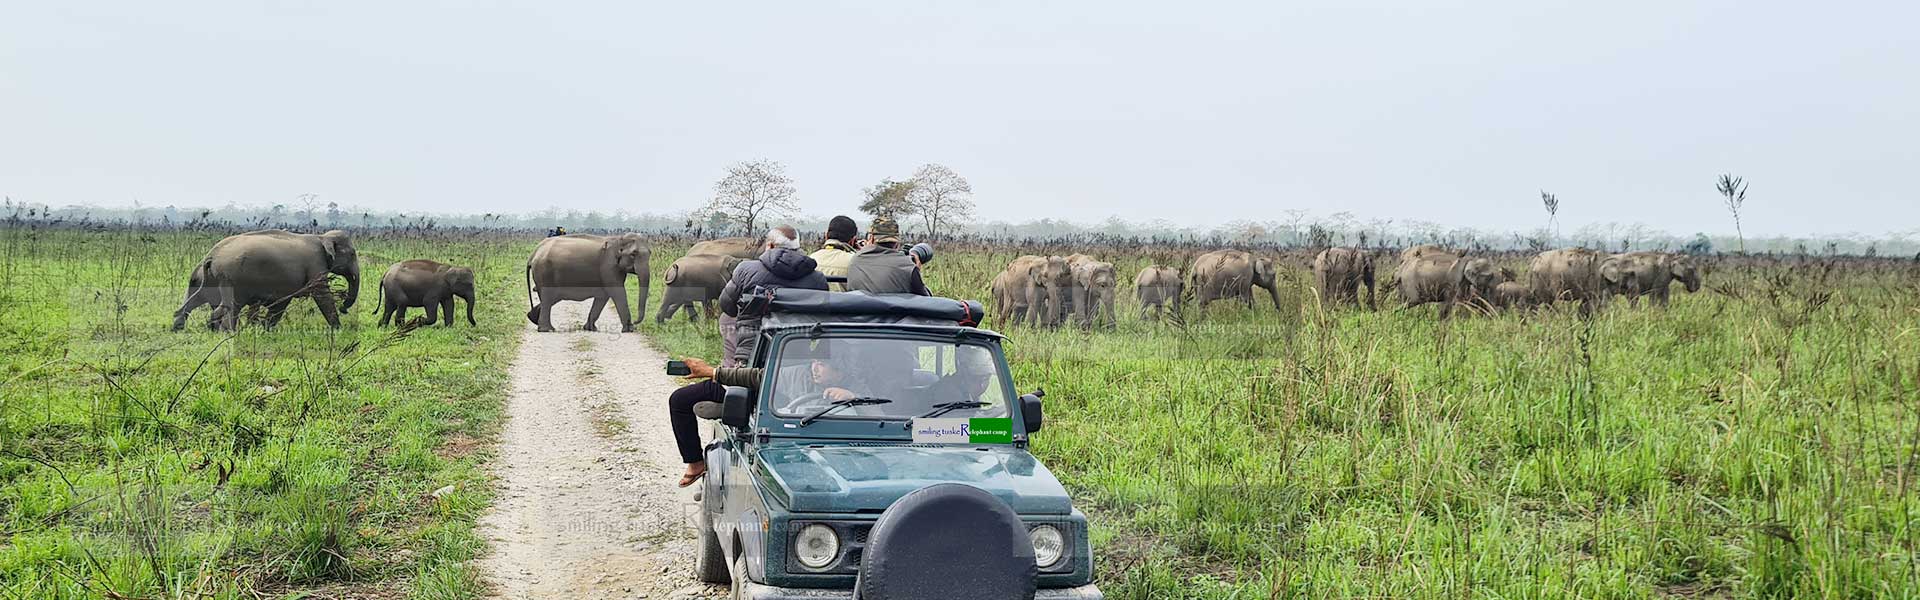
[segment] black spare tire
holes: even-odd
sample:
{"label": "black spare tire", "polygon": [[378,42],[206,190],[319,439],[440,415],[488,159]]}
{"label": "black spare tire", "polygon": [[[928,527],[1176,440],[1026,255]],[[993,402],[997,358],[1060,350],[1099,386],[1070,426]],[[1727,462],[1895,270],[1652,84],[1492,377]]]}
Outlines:
{"label": "black spare tire", "polygon": [[929,486],[903,496],[884,512],[871,530],[863,555],[855,587],[855,600],[1029,600],[1034,598],[1037,569],[1026,527],[1009,505],[987,492],[965,484],[946,483]]}

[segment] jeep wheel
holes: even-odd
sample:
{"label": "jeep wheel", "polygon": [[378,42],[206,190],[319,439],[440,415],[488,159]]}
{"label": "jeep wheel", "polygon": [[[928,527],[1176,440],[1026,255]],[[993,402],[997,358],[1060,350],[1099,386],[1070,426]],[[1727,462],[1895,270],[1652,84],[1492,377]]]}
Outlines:
{"label": "jeep wheel", "polygon": [[696,561],[696,575],[699,580],[706,583],[721,584],[731,583],[731,579],[728,566],[718,538],[711,525],[710,518],[705,510],[701,509],[696,519],[696,526],[699,531],[699,546]]}
{"label": "jeep wheel", "polygon": [[743,554],[736,557],[732,564],[732,580],[729,598],[733,600],[747,600],[745,587],[749,581]]}

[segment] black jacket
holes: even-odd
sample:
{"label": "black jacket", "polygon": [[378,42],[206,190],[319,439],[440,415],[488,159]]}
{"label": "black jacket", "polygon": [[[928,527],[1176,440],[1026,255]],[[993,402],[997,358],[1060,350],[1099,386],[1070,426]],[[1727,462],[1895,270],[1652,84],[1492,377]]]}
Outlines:
{"label": "black jacket", "polygon": [[729,363],[739,366],[748,366],[754,353],[761,322],[760,315],[740,315],[738,306],[741,295],[757,288],[797,288],[827,291],[828,286],[824,275],[816,270],[817,262],[798,250],[778,248],[765,251],[758,259],[740,263],[723,289],[719,299],[721,310],[726,314],[735,318],[733,331],[722,333],[733,337],[735,347]]}

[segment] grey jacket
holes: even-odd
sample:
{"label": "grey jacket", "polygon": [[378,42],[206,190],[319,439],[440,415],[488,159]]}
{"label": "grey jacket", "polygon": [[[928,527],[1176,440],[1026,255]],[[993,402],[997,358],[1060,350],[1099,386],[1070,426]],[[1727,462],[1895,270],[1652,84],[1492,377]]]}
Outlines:
{"label": "grey jacket", "polygon": [[852,257],[848,264],[847,287],[848,291],[862,291],[871,294],[912,294],[924,296],[932,295],[924,282],[920,268],[903,250],[892,249],[875,244],[863,249]]}

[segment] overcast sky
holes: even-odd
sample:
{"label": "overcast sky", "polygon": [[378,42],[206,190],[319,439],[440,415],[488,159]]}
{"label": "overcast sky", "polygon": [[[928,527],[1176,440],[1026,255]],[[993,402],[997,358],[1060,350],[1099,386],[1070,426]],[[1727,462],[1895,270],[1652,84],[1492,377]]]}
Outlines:
{"label": "overcast sky", "polygon": [[1920,2],[1551,2],[1516,0],[1463,2],[1252,2],[1241,4],[1078,2],[775,2],[575,3],[281,2],[8,2],[0,12],[0,193],[34,203],[166,206],[267,205],[310,192],[347,206],[461,212],[531,212],[551,206],[667,213],[698,207],[730,162],[766,157],[787,163],[806,214],[852,213],[862,187],[938,161],[971,179],[982,219],[1165,220],[1202,227],[1238,218],[1282,220],[1288,208],[1501,229],[1541,227],[1540,189],[1559,194],[1563,230],[1598,221],[1640,222],[1673,232],[1732,231],[1712,184],[1726,170],[1749,179],[1748,234],[1874,232],[1920,229],[1920,196],[1910,182],[1920,163]]}

